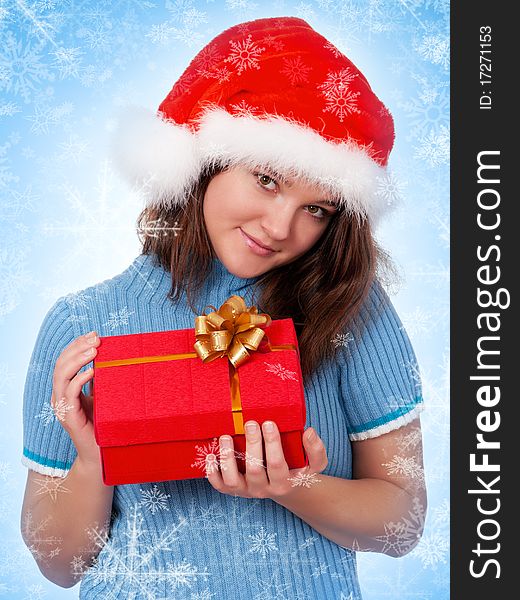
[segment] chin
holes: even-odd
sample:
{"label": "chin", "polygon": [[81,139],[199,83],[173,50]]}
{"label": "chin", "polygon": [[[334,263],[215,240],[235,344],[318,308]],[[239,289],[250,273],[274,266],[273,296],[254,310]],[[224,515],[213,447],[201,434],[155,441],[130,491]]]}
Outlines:
{"label": "chin", "polygon": [[262,268],[257,265],[252,265],[251,262],[246,259],[235,255],[231,259],[227,260],[226,258],[220,259],[222,263],[230,273],[240,278],[248,278],[260,276],[272,267],[266,267]]}

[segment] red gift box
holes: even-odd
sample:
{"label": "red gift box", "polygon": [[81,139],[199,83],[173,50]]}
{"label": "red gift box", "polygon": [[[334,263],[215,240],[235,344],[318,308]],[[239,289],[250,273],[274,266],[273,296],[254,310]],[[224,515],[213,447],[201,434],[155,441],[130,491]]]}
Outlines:
{"label": "red gift box", "polygon": [[274,320],[263,329],[266,336],[257,351],[251,352],[248,359],[235,369],[226,356],[204,363],[194,351],[195,334],[193,329],[101,337],[94,363],[94,424],[96,441],[100,448],[104,484],[111,485],[206,477],[205,458],[207,454],[219,455],[219,435],[232,435],[239,472],[245,473],[246,444],[242,425],[249,420],[275,422],[280,432],[282,446],[289,469],[303,467],[309,464],[302,443],[306,412],[296,333],[292,319]]}

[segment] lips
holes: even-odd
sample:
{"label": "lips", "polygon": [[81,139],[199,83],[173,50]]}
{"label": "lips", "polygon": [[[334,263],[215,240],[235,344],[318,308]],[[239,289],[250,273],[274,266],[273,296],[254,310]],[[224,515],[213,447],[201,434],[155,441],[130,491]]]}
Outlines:
{"label": "lips", "polygon": [[246,233],[242,230],[241,230],[244,234],[245,235],[255,242],[260,247],[273,252],[275,251],[273,248],[260,242],[259,240],[252,236]]}

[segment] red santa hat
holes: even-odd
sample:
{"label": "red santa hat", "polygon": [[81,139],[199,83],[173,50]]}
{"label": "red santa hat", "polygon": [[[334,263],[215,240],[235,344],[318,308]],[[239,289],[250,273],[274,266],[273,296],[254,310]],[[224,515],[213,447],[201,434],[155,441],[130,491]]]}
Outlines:
{"label": "red santa hat", "polygon": [[214,165],[240,164],[249,167],[269,166],[274,172],[303,178],[328,190],[345,209],[376,224],[390,207],[378,189],[386,176],[385,169],[394,139],[393,120],[388,110],[374,93],[365,77],[351,61],[304,20],[292,16],[260,19],[233,26],[216,37],[197,54],[160,105],[157,113],[131,108],[120,121],[115,137],[116,162],[130,181],[146,190],[149,206],[184,205],[189,201],[188,191],[204,168]]}

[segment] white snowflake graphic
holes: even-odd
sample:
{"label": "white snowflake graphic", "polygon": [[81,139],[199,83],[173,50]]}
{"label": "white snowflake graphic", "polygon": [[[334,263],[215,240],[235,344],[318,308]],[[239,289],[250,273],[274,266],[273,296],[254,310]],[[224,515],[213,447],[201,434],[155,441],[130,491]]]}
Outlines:
{"label": "white snowflake graphic", "polygon": [[36,491],[36,495],[49,495],[53,502],[57,501],[58,493],[71,493],[71,490],[70,490],[64,486],[64,479],[57,477],[46,477],[42,479],[36,479],[35,482],[38,486],[38,490]]}
{"label": "white snowflake graphic", "polygon": [[354,336],[350,331],[345,333],[337,333],[334,338],[330,340],[333,344],[335,348],[338,348],[339,346],[348,347],[349,343],[354,341]]}
{"label": "white snowflake graphic", "polygon": [[248,103],[244,100],[241,100],[239,103],[230,105],[233,113],[234,114],[241,117],[248,117],[257,116],[260,114],[260,110],[256,107]]}
{"label": "white snowflake graphic", "polygon": [[288,370],[279,363],[270,363],[264,362],[265,365],[267,365],[266,372],[272,373],[283,380],[291,380],[298,381],[298,377],[296,372]]}
{"label": "white snowflake graphic", "polygon": [[45,531],[53,518],[49,516],[44,519],[37,524],[34,521],[32,511],[28,511],[23,522],[23,526],[24,538],[27,544],[29,550],[35,559],[39,559],[46,562],[56,554],[56,549],[59,548],[63,540],[59,537],[46,534]]}
{"label": "white snowflake graphic", "polygon": [[2,461],[0,463],[0,480],[4,481],[5,482],[8,478],[12,471],[10,464],[6,462]]}
{"label": "white snowflake graphic", "polygon": [[61,80],[67,77],[78,77],[79,73],[82,53],[79,48],[59,48],[54,52],[55,60],[55,65],[59,72]]}
{"label": "white snowflake graphic", "polygon": [[303,62],[300,56],[295,57],[297,58],[283,58],[283,67],[280,72],[286,76],[293,87],[299,84],[308,82],[309,78],[308,76],[312,68]]}
{"label": "white snowflake graphic", "polygon": [[413,507],[409,514],[409,518],[404,517],[401,521],[397,522],[384,523],[385,534],[374,538],[383,543],[381,552],[386,553],[391,550],[398,555],[410,551],[418,542],[424,527],[425,513],[425,508],[418,498],[413,498]]}
{"label": "white snowflake graphic", "polygon": [[430,167],[435,167],[448,163],[450,154],[450,136],[448,127],[443,124],[438,131],[432,130],[425,136],[419,138],[419,146],[415,146],[415,157],[421,160],[425,160]]}
{"label": "white snowflake graphic", "polygon": [[37,414],[34,418],[42,420],[45,427],[47,426],[56,420],[56,415],[53,408],[50,403],[45,403],[42,407],[41,411]]}
{"label": "white snowflake graphic", "polygon": [[429,568],[436,570],[440,563],[445,564],[447,563],[447,556],[449,552],[449,540],[447,535],[438,532],[434,532],[427,535],[423,535],[417,546],[414,549],[411,555],[418,557],[421,561],[424,569]]}
{"label": "white snowflake graphic", "polygon": [[348,67],[336,72],[329,72],[325,81],[321,84],[317,86],[321,91],[322,94],[326,96],[330,94],[338,94],[349,89],[350,84],[358,75]]}
{"label": "white snowflake graphic", "polygon": [[179,225],[178,221],[176,221],[171,225],[166,221],[160,218],[159,219],[147,221],[146,226],[137,228],[137,232],[144,237],[151,237],[156,238],[169,236],[169,232],[173,232],[174,237],[177,237],[179,232],[183,229]]}
{"label": "white snowflake graphic", "polygon": [[287,479],[290,481],[292,487],[304,487],[309,488],[314,485],[322,481],[321,479],[318,479],[318,473],[313,473],[299,472],[294,476]]}
{"label": "white snowflake graphic", "polygon": [[251,69],[260,69],[258,62],[260,54],[265,51],[265,47],[259,47],[256,43],[251,41],[251,34],[244,40],[235,42],[230,39],[230,43],[232,50],[229,55],[224,61],[230,63],[237,68],[237,74],[241,75],[244,70]]}
{"label": "white snowflake graphic", "polygon": [[122,325],[129,325],[128,317],[136,312],[134,311],[129,312],[126,306],[115,312],[109,312],[109,321],[102,324],[108,327],[111,331]]}
{"label": "white snowflake graphic", "polygon": [[326,105],[322,112],[329,112],[338,117],[339,121],[343,122],[346,116],[360,112],[357,106],[357,99],[361,92],[354,92],[345,88],[338,88],[337,90],[324,93]]}
{"label": "white snowflake graphic", "polygon": [[140,493],[142,494],[143,498],[141,505],[149,509],[152,515],[161,510],[169,511],[167,499],[170,498],[170,494],[166,494],[158,489],[157,485],[155,483],[152,489],[144,489],[140,488]]}
{"label": "white snowflake graphic", "polygon": [[424,480],[424,471],[420,464],[418,464],[416,456],[405,457],[397,455],[394,455],[390,462],[381,464],[387,468],[387,473],[390,475],[397,475],[405,478],[409,478],[417,480],[420,485]]}
{"label": "white snowflake graphic", "polygon": [[220,446],[217,438],[214,438],[209,444],[197,445],[195,447],[197,453],[195,462],[190,465],[193,468],[199,468],[207,475],[217,471],[220,465],[219,462],[219,452]]}
{"label": "white snowflake graphic", "polygon": [[381,176],[377,176],[377,186],[376,195],[383,199],[388,206],[394,206],[400,203],[403,197],[403,191],[407,183],[398,179],[396,175],[392,172],[388,172]]}
{"label": "white snowflake graphic", "polygon": [[44,57],[40,52],[42,46],[30,41],[24,43],[22,39],[16,39],[12,32],[8,31],[2,41],[0,53],[0,89],[20,96],[27,102],[31,99],[31,93],[35,92],[42,79],[49,79],[49,73],[43,61]]}
{"label": "white snowflake graphic", "polygon": [[283,50],[285,46],[284,42],[280,39],[276,38],[270,34],[268,34],[262,39],[262,43],[278,51]]}
{"label": "white snowflake graphic", "polygon": [[56,402],[52,408],[57,419],[61,422],[65,421],[66,414],[74,407],[68,403],[65,397],[63,397]]}
{"label": "white snowflake graphic", "polygon": [[[122,545],[115,539],[107,536],[106,530],[94,528],[88,531],[92,541],[102,550],[93,562],[89,572],[94,584],[113,582],[121,591],[117,593],[127,593],[146,600],[155,600],[157,596],[158,586],[162,585],[173,591],[182,587],[190,587],[196,581],[207,580],[210,574],[206,569],[200,569],[184,559],[182,561],[166,562],[164,569],[156,568],[160,554],[164,553],[168,558],[174,549],[173,544],[179,537],[179,533],[186,524],[186,520],[182,518],[175,524],[157,536],[146,530],[144,526],[144,519],[136,504],[130,513],[126,522]],[[81,561],[76,561],[81,566]]]}
{"label": "white snowflake graphic", "polygon": [[275,541],[276,533],[272,534],[266,532],[263,526],[257,534],[247,536],[252,540],[252,545],[249,551],[251,553],[257,553],[261,554],[264,559],[269,552],[278,550]]}
{"label": "white snowflake graphic", "polygon": [[329,50],[330,50],[335,57],[338,58],[343,55],[335,45],[330,42],[327,42],[323,47]]}
{"label": "white snowflake graphic", "polygon": [[441,65],[445,69],[449,69],[450,59],[450,45],[449,38],[446,36],[438,34],[428,34],[423,37],[421,41],[415,48],[419,55],[425,59],[435,64]]}
{"label": "white snowflake graphic", "polygon": [[431,332],[434,316],[433,314],[424,310],[420,307],[416,307],[414,311],[410,313],[403,313],[402,316],[403,325],[402,329],[408,332],[412,336],[423,334],[427,335]]}

